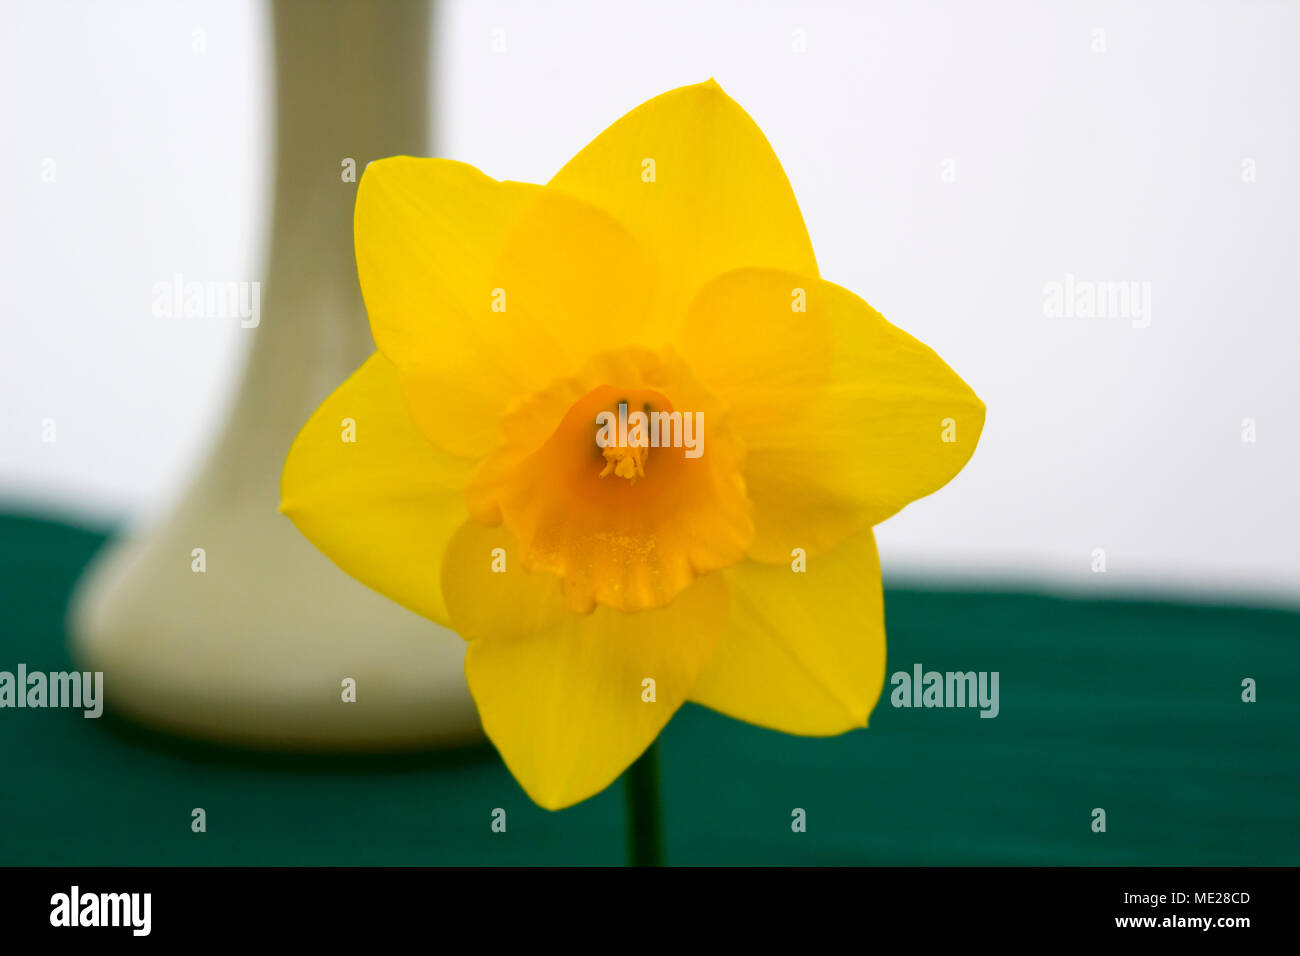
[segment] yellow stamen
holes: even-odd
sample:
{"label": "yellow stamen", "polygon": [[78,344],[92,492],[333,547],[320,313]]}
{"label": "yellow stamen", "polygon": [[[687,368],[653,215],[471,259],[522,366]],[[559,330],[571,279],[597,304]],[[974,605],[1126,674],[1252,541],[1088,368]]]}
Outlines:
{"label": "yellow stamen", "polygon": [[600,472],[599,477],[604,478],[612,472],[617,476],[627,479],[634,485],[638,477],[644,477],[644,463],[648,455],[648,448],[639,446],[607,446],[601,451],[606,461],[604,469]]}

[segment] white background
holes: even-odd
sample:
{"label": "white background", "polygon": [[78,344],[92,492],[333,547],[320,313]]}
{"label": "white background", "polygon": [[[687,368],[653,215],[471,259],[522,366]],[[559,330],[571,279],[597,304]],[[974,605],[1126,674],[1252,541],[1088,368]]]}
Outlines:
{"label": "white background", "polygon": [[[766,131],[800,199],[824,276],[855,291],[943,356],[988,403],[988,425],[971,465],[949,486],[878,529],[889,572],[1028,576],[1083,590],[1176,587],[1210,598],[1229,593],[1295,601],[1300,589],[1300,383],[1300,314],[1294,293],[1300,234],[1300,3],[865,3],[806,6],[752,2],[534,2],[445,4],[434,30],[438,154],[465,160],[498,178],[543,181],[617,116],[661,91],[714,76]],[[234,322],[169,322],[150,315],[152,285],[177,273],[207,279],[256,279],[263,255],[269,180],[267,11],[252,3],[5,3],[0,28],[0,270],[4,428],[0,470],[7,507],[71,514],[89,522],[147,518],[179,492],[228,403],[250,335]],[[1066,277],[1152,283],[1152,324],[1140,330],[1124,319],[1045,319],[1043,286]],[[1090,573],[1094,547],[1107,549],[1108,574]],[[58,442],[40,442],[42,420],[57,421]],[[1245,417],[1257,422],[1257,443],[1240,440]],[[55,159],[56,183],[41,181],[44,159]],[[1242,182],[1244,159],[1254,160],[1258,181]],[[505,51],[493,52],[495,30],[504,30]]]}

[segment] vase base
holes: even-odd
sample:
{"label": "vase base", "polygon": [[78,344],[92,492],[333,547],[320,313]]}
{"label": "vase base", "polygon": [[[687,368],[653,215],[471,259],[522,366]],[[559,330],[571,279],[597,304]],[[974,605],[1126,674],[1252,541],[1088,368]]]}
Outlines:
{"label": "vase base", "polygon": [[69,614],[74,658],[82,669],[104,672],[104,695],[111,710],[168,732],[255,747],[288,750],[383,751],[457,745],[482,740],[482,730],[463,675],[465,643],[453,633],[397,605],[348,577],[312,546],[278,513],[251,508],[180,515],[151,533],[117,544],[94,561],[80,584]]}

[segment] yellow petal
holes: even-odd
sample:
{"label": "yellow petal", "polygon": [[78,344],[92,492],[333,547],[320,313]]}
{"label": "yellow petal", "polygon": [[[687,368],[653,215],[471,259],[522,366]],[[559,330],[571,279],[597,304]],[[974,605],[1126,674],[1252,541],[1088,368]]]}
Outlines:
{"label": "yellow petal", "polygon": [[817,275],[816,263],[800,210],[784,171],[761,129],[713,80],[669,91],[639,106],[604,131],[565,166],[549,183],[611,213],[629,228],[656,262],[662,285],[656,289],[657,313],[678,328],[693,294],[711,277],[744,266],[768,266]]}
{"label": "yellow petal", "polygon": [[417,431],[401,399],[395,368],[378,352],[324,401],[299,433],[288,454],[281,481],[281,509],[317,548],[353,577],[413,611],[447,626],[449,617],[440,590],[441,561],[449,539],[466,517],[463,489],[472,464],[436,451]]}
{"label": "yellow petal", "polygon": [[441,589],[446,598],[452,629],[468,640],[510,638],[546,630],[570,614],[563,596],[559,577],[544,571],[530,571],[524,567],[515,538],[505,526],[487,527],[475,521],[464,521],[448,542],[442,564]]}
{"label": "yellow petal", "polygon": [[758,560],[787,563],[794,547],[815,554],[889,517],[909,502],[935,491],[954,477],[972,455],[984,423],[984,404],[933,351],[897,328],[855,295],[827,281],[776,270],[738,270],[713,280],[692,303],[685,335],[685,359],[703,385],[728,404],[728,422],[746,446],[745,475],[757,535],[748,553]]}
{"label": "yellow petal", "polygon": [[790,733],[806,735],[832,735],[865,725],[884,684],[886,656],[881,579],[873,533],[868,530],[822,555],[807,558],[805,572],[797,573],[788,565],[743,564],[725,571],[731,595],[731,616],[724,641],[698,679],[689,699],[747,722]]}
{"label": "yellow petal", "polygon": [[[454,627],[472,639],[466,657],[466,676],[484,727],[511,772],[536,804],[556,810],[590,797],[608,786],[641,754],[684,701],[696,677],[716,647],[727,618],[727,586],[719,573],[702,577],[665,607],[629,615],[602,605],[586,616],[565,610],[558,579],[546,573],[527,573],[518,566],[508,530],[470,524],[458,532],[447,552],[444,577]],[[501,548],[507,560],[505,572],[491,570],[491,553]]]}
{"label": "yellow petal", "polygon": [[545,187],[493,180],[468,165],[445,160],[396,157],[370,163],[359,184],[354,227],[358,272],[376,344],[400,370],[404,394],[420,429],[434,442],[456,454],[477,457],[491,451],[499,440],[499,419],[512,404],[578,368],[592,355],[651,334],[647,326],[650,277],[648,261],[635,240],[609,215],[584,202]]}

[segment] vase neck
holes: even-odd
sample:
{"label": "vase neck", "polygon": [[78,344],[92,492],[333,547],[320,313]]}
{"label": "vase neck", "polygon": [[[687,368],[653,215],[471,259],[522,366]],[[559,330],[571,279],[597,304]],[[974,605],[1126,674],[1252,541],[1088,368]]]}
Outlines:
{"label": "vase neck", "polygon": [[389,0],[365,4],[350,0],[276,0],[271,4],[274,63],[274,149],[269,246],[262,275],[258,326],[241,331],[251,338],[244,373],[227,426],[214,453],[225,467],[225,491],[254,482],[265,496],[278,495],[279,470],[293,438],[319,403],[375,350],[358,284],[353,241],[353,214],[359,180],[368,161],[399,154],[426,155],[428,150],[431,13],[427,0]]}

